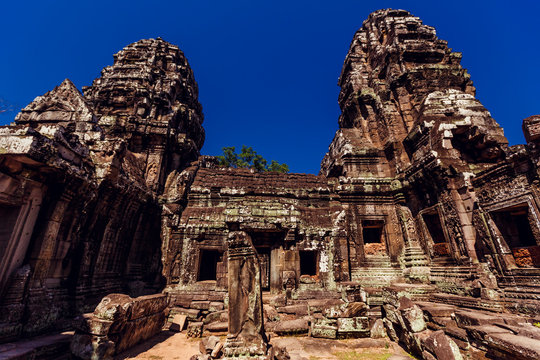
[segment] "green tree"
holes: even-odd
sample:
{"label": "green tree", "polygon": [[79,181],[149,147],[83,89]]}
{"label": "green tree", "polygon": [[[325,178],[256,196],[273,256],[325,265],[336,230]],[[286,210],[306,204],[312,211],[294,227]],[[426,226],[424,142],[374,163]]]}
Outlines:
{"label": "green tree", "polygon": [[216,157],[218,160],[218,165],[225,167],[242,168],[252,168],[259,172],[271,171],[283,173],[288,173],[289,169],[288,165],[280,163],[274,160],[272,160],[269,166],[267,160],[262,157],[262,155],[258,154],[250,147],[243,145],[240,153],[237,155],[235,147],[222,147],[223,154]]}

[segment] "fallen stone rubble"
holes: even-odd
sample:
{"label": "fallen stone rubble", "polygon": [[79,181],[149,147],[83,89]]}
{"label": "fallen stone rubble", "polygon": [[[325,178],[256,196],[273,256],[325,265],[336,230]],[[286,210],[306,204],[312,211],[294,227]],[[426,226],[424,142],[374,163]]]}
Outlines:
{"label": "fallen stone rubble", "polygon": [[134,299],[125,294],[112,294],[103,298],[93,313],[85,314],[76,320],[76,331],[71,344],[71,352],[75,358],[84,360],[111,359],[113,355],[118,354],[152,337],[161,332],[168,313],[168,301],[166,295],[162,294],[143,296]]}

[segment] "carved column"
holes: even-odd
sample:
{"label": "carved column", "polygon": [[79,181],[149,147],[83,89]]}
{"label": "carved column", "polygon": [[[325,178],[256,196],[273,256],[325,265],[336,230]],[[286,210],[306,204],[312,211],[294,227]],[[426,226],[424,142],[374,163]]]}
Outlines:
{"label": "carved column", "polygon": [[224,348],[225,359],[235,359],[239,357],[257,360],[266,358],[267,344],[263,323],[262,300],[260,266],[256,251],[248,234],[243,231],[234,231],[229,233],[227,242],[228,246],[228,281],[229,303],[229,331]]}

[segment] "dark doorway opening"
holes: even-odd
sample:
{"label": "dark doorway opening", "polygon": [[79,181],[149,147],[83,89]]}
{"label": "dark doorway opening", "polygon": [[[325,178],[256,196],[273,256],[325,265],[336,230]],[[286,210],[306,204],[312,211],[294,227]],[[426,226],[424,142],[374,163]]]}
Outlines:
{"label": "dark doorway opening", "polygon": [[504,239],[512,251],[516,264],[521,267],[540,267],[540,247],[537,243],[532,230],[530,220],[531,214],[528,205],[521,205],[490,213],[492,218]]}
{"label": "dark doorway opening", "polygon": [[4,253],[8,248],[9,242],[11,238],[12,233],[16,223],[20,209],[20,207],[12,206],[8,206],[0,205],[0,261],[2,261],[5,254]]}
{"label": "dark doorway opening", "polygon": [[221,258],[221,252],[214,250],[201,250],[200,257],[198,279],[198,281],[217,280],[217,265]]}
{"label": "dark doorway opening", "polygon": [[384,220],[362,220],[362,235],[364,254],[366,256],[387,256],[386,245],[384,239]]}
{"label": "dark doorway opening", "polygon": [[286,233],[282,231],[258,231],[254,230],[254,231],[249,232],[254,246],[257,252],[259,260],[261,273],[261,287],[263,291],[268,291],[272,289],[276,289],[281,286],[281,282],[276,262],[278,258],[275,252],[275,250],[283,246],[284,239]]}
{"label": "dark doorway opening", "polygon": [[433,243],[433,257],[446,257],[450,256],[450,250],[444,232],[439,214],[437,212],[433,213],[426,213],[421,215],[423,219]]}
{"label": "dark doorway opening", "polygon": [[264,291],[270,290],[270,267],[271,263],[270,256],[270,248],[262,248],[258,247],[260,248],[256,248],[258,255],[260,265],[261,277],[261,286]]}
{"label": "dark doorway opening", "polygon": [[382,234],[384,223],[383,221],[364,221],[362,225],[363,231],[363,238],[364,244],[375,243],[382,243]]}
{"label": "dark doorway opening", "polygon": [[317,275],[317,251],[300,251],[300,271],[301,275],[308,275],[312,276]]}

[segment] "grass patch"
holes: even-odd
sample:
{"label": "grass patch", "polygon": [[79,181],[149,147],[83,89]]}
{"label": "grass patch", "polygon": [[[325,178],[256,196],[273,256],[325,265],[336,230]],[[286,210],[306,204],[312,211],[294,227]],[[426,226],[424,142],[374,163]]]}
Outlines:
{"label": "grass patch", "polygon": [[335,355],[339,360],[387,360],[393,353],[377,353],[363,352],[359,353],[355,351],[345,351],[343,352],[336,352]]}

